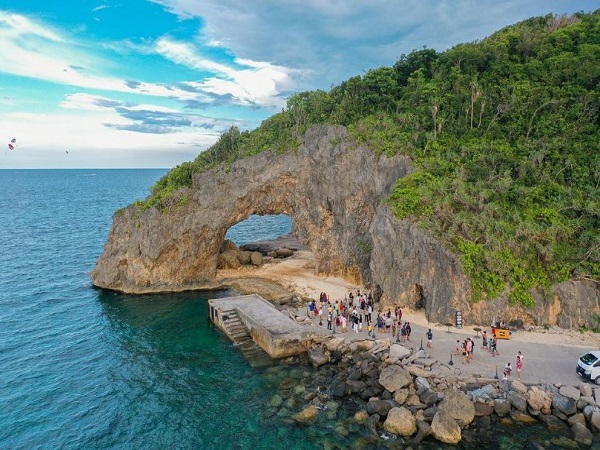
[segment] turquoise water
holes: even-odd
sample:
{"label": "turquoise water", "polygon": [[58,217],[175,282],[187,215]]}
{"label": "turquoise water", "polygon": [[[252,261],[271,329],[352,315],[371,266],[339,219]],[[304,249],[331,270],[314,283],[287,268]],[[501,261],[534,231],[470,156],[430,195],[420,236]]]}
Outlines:
{"label": "turquoise water", "polygon": [[234,442],[246,449],[263,441],[257,430],[264,425],[256,410],[262,402],[262,380],[224,337],[207,323],[206,298],[230,294],[226,292],[151,296],[119,296],[92,288],[88,274],[102,249],[115,210],[147,195],[150,187],[165,170],[51,170],[17,171],[2,170],[0,174],[0,423],[0,448],[224,448]]}
{"label": "turquoise water", "polygon": [[[229,292],[187,293],[174,295],[134,296],[118,295],[94,289],[88,275],[101,251],[115,210],[145,196],[164,170],[0,170],[0,449],[161,449],[398,448],[400,441],[372,439],[364,426],[351,420],[359,405],[352,400],[327,404],[319,414],[319,421],[308,426],[294,424],[290,417],[319,392],[327,391],[329,368],[318,372],[304,365],[254,369],[207,320],[207,299],[233,294]],[[460,448],[524,448],[533,430],[541,440],[547,433],[540,427],[516,427],[467,437]],[[291,230],[288,216],[253,218],[231,229],[228,236],[238,244],[273,238]],[[422,448],[440,448],[439,443],[431,441]]]}

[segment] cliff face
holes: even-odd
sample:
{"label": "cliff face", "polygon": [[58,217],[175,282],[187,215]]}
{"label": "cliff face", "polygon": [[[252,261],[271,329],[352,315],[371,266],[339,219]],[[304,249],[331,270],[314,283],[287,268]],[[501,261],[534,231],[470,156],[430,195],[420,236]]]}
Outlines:
{"label": "cliff face", "polygon": [[344,276],[359,283],[368,283],[368,271],[370,240],[369,227],[379,203],[389,194],[396,180],[414,170],[411,161],[402,156],[376,158],[368,148],[349,142],[344,127],[312,127],[298,152],[279,155],[267,152],[239,161],[227,168],[219,168],[195,176],[193,188],[181,193],[181,202],[166,214],[152,208],[142,212],[131,206],[116,214],[104,250],[91,274],[93,283],[99,287],[130,293],[142,293],[210,288],[216,273],[218,252],[229,228],[253,214],[261,215],[283,213],[291,215],[293,223],[293,233],[315,253],[317,272]]}
{"label": "cliff face", "polygon": [[426,232],[410,221],[398,221],[383,203],[397,180],[414,170],[411,161],[403,156],[377,157],[367,148],[350,141],[343,127],[316,126],[310,129],[298,152],[279,155],[267,152],[237,162],[226,168],[219,168],[194,176],[193,188],[180,191],[180,200],[165,214],[153,208],[141,211],[131,206],[115,214],[104,250],[90,276],[95,286],[127,293],[145,293],[214,288],[218,254],[228,229],[253,214],[263,215],[283,213],[291,215],[294,233],[315,255],[317,272],[345,277],[355,283],[369,286],[386,308],[395,304],[424,308],[431,322],[454,322],[455,310],[461,310],[466,323],[487,323],[494,317],[500,320],[522,319],[527,323],[560,325],[564,327],[595,326],[593,314],[599,314],[600,290],[595,282],[573,282],[555,286],[551,293],[535,292],[538,306],[532,311],[512,306],[503,298],[471,305],[469,280],[462,272],[459,259]]}

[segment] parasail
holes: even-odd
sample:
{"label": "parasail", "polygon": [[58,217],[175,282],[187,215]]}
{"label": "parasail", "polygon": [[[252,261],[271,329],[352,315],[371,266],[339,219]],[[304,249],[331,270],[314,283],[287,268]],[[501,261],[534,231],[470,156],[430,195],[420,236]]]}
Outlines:
{"label": "parasail", "polygon": [[16,142],[16,138],[14,138],[8,143],[8,147],[10,150],[14,150],[15,149],[17,145]]}

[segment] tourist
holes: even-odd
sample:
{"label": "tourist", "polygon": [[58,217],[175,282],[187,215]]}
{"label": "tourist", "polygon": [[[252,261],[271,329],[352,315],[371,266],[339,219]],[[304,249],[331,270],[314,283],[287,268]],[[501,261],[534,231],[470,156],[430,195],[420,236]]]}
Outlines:
{"label": "tourist", "polygon": [[377,329],[380,334],[382,331],[383,326],[383,322],[382,318],[380,314],[378,314],[377,317]]}
{"label": "tourist", "polygon": [[372,310],[373,312],[372,304],[368,304],[367,309],[367,313],[366,317],[368,322],[372,322]]}
{"label": "tourist", "polygon": [[471,357],[472,351],[472,346],[473,344],[469,337],[466,341],[465,339],[466,360],[466,362],[470,364]]}
{"label": "tourist", "polygon": [[475,347],[475,342],[469,337],[467,338],[469,345],[469,360],[472,360],[474,355]]}
{"label": "tourist", "polygon": [[495,335],[494,334],[491,340],[491,346],[490,350],[493,356],[499,355],[499,353],[497,349],[497,339]]}
{"label": "tourist", "polygon": [[368,322],[367,325],[368,336],[371,337],[372,335],[372,326],[371,322]]}
{"label": "tourist", "polygon": [[346,332],[347,330],[347,320],[345,316],[346,315],[341,315],[340,319],[342,328],[342,332]]}
{"label": "tourist", "polygon": [[428,348],[432,348],[432,342],[433,336],[432,331],[430,328],[426,334],[427,340],[427,346]]}
{"label": "tourist", "polygon": [[463,358],[462,363],[463,365],[466,364],[467,360],[467,350],[466,341],[463,341],[462,345],[461,346],[461,350]]}
{"label": "tourist", "polygon": [[458,356],[460,354],[461,344],[460,346],[460,342],[457,338],[456,343],[455,355]]}
{"label": "tourist", "polygon": [[389,315],[386,317],[385,322],[385,329],[386,327],[385,333],[390,332],[392,324],[391,312],[388,312]]}
{"label": "tourist", "polygon": [[512,368],[510,362],[508,362],[504,368],[503,376],[503,380],[508,380],[509,376],[510,377],[512,370]]}
{"label": "tourist", "polygon": [[487,349],[488,345],[488,340],[486,331],[484,329],[482,336],[482,347],[484,350]]}
{"label": "tourist", "polygon": [[523,358],[521,351],[518,351],[517,357],[516,358],[517,378],[519,381],[521,378],[521,374],[523,366],[522,360]]}
{"label": "tourist", "polygon": [[411,322],[406,322],[406,338],[409,343],[410,341],[410,337],[412,330],[410,323]]}
{"label": "tourist", "polygon": [[406,334],[407,332],[406,327],[407,325],[405,321],[401,329],[401,342],[406,342]]}
{"label": "tourist", "polygon": [[310,301],[308,307],[308,315],[310,319],[314,318],[315,303],[314,301]]}
{"label": "tourist", "polygon": [[394,335],[395,336],[396,336],[397,326],[397,322],[395,318],[392,321],[392,339]]}
{"label": "tourist", "polygon": [[321,306],[318,311],[319,319],[319,325],[323,326],[322,325],[322,320],[324,307],[322,306]]}
{"label": "tourist", "polygon": [[328,311],[327,320],[327,330],[332,330],[332,313]]}

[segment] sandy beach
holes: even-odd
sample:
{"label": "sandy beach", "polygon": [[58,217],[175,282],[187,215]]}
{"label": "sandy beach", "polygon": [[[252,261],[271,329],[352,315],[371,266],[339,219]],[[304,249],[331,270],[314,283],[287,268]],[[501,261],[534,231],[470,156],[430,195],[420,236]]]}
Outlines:
{"label": "sandy beach", "polygon": [[[471,324],[461,329],[440,324],[428,322],[423,311],[415,311],[403,308],[403,320],[412,322],[412,340],[405,345],[417,348],[426,344],[425,334],[430,327],[434,335],[434,344],[432,349],[426,349],[431,356],[442,362],[451,363],[458,374],[470,374],[493,377],[498,373],[500,377],[505,364],[510,361],[514,368],[517,352],[521,351],[524,356],[522,380],[531,383],[553,383],[578,385],[581,381],[574,371],[578,357],[587,350],[600,349],[600,334],[587,331],[567,330],[556,327],[545,328],[526,325],[526,330],[512,333],[509,340],[498,340],[498,349],[501,355],[493,356],[482,348],[481,333],[473,328],[480,328],[490,334],[490,324]],[[284,288],[300,297],[318,299],[321,292],[326,292],[331,300],[340,300],[347,296],[349,292],[365,288],[350,283],[342,278],[316,275],[314,259],[310,251],[302,250],[294,253],[291,258],[271,260],[256,268],[245,266],[236,270],[219,271],[218,277],[231,279],[256,278],[268,280],[279,284]],[[454,354],[457,340],[461,341],[470,336],[477,344],[473,361],[469,364],[462,364],[462,357]],[[349,332],[341,334],[349,339],[366,338],[366,329],[357,334]],[[378,338],[387,336],[391,338],[389,334],[377,334]],[[315,318],[313,326],[320,326]],[[516,377],[515,369],[512,378]]]}

